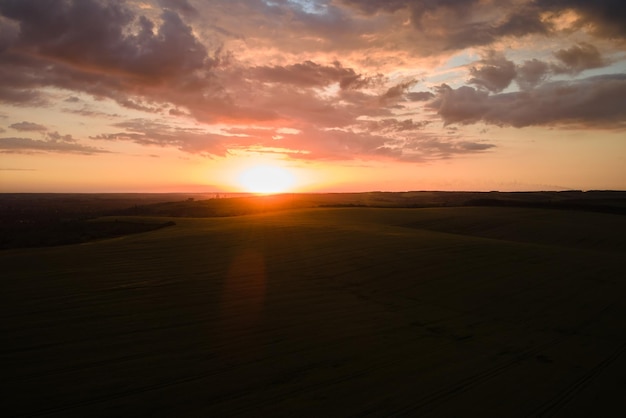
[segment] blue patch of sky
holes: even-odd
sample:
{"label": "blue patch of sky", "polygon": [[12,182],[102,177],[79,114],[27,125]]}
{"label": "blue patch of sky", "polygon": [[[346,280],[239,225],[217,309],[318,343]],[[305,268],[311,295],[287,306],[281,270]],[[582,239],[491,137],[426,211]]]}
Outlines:
{"label": "blue patch of sky", "polygon": [[304,0],[289,0],[289,3],[295,5],[303,11],[310,14],[316,14],[320,15],[328,13],[328,6],[326,1]]}

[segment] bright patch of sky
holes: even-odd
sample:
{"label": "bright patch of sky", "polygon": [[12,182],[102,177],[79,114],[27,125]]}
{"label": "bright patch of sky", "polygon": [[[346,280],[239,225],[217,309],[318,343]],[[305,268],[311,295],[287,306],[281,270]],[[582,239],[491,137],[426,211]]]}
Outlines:
{"label": "bright patch of sky", "polygon": [[288,2],[298,6],[305,12],[311,14],[320,14],[318,15],[326,14],[328,10],[327,4],[312,0],[291,0]]}

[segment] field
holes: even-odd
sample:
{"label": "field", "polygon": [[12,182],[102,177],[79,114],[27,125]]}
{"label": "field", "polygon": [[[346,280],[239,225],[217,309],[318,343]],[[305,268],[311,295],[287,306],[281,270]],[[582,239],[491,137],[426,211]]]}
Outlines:
{"label": "field", "polygon": [[[1,250],[1,310],[4,416],[312,416],[485,416],[494,417],[539,416],[622,416],[626,406],[626,262],[626,217],[618,214],[517,207],[449,207],[427,208],[317,207],[220,218],[174,218],[175,225],[153,231],[75,245]],[[115,220],[165,222],[171,219],[124,216]]]}

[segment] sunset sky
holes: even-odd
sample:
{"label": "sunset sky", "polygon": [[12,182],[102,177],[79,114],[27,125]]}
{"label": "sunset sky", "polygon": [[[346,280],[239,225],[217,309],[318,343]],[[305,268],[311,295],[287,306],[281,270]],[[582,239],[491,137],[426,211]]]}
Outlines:
{"label": "sunset sky", "polygon": [[293,191],[513,190],[626,189],[626,1],[620,0],[157,0],[0,0],[0,192],[177,192],[245,191],[242,179],[273,169],[289,174]]}

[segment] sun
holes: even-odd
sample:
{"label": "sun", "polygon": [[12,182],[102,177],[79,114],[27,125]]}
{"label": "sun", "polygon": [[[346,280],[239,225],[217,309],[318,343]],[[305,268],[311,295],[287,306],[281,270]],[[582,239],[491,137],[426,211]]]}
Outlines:
{"label": "sun", "polygon": [[239,174],[238,179],[238,183],[247,191],[253,193],[265,194],[278,193],[289,191],[294,185],[295,181],[294,175],[287,169],[271,165],[258,165],[246,169]]}

